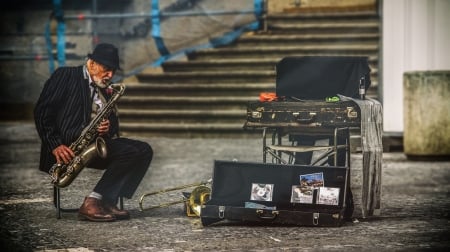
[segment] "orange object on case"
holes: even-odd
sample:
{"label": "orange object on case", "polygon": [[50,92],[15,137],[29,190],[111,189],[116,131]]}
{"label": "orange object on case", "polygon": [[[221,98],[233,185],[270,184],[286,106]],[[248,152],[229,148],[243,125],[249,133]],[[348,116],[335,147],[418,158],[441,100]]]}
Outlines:
{"label": "orange object on case", "polygon": [[272,93],[264,92],[262,93],[260,93],[259,100],[259,101],[264,102],[268,102],[272,101],[277,100],[277,98],[276,93]]}

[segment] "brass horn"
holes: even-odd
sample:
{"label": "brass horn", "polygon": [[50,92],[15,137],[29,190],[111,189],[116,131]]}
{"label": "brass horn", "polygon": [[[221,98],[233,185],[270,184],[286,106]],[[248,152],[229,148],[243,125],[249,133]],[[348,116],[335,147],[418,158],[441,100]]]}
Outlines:
{"label": "brass horn", "polygon": [[[172,188],[165,189],[153,192],[146,193],[141,196],[139,202],[140,209],[141,211],[159,208],[165,207],[181,203],[184,203],[187,216],[193,217],[197,216],[198,217],[200,216],[200,212],[201,206],[209,200],[211,189],[206,185],[210,184],[211,180],[207,181],[184,185]],[[181,190],[190,187],[195,187],[191,193],[183,194],[184,195],[182,200],[168,202],[157,205],[146,207],[144,209],[143,202],[144,198],[149,196],[161,194],[173,191]]]}

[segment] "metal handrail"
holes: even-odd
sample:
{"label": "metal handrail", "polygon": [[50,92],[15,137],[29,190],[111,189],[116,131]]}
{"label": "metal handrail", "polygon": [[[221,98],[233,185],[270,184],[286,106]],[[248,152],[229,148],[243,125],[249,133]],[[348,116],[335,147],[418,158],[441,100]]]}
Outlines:
{"label": "metal handrail", "polygon": [[[110,14],[89,14],[69,15],[65,15],[64,18],[66,20],[71,20],[78,19],[76,20],[93,19],[103,19],[126,18],[146,18],[157,17],[149,13],[126,13],[120,14],[112,13]],[[156,16],[163,17],[198,16],[220,15],[243,14],[253,14],[256,12],[253,10],[242,10],[238,11],[222,11],[200,12],[185,11],[179,12],[162,12]],[[265,13],[266,9],[263,9],[262,13]]]}

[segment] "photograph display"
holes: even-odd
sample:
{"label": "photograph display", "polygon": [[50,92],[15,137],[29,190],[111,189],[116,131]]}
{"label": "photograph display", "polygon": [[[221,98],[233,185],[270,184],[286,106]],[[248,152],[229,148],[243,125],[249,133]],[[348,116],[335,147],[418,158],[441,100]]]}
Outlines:
{"label": "photograph display", "polygon": [[324,178],[323,173],[314,173],[310,174],[300,175],[300,185],[303,187],[310,187],[314,188],[323,187],[324,185]]}
{"label": "photograph display", "polygon": [[[290,203],[309,204],[331,205],[335,206],[339,205],[340,187],[326,187],[323,172],[319,172],[317,173],[301,174],[299,177],[298,184],[291,185],[291,196]],[[251,183],[251,190],[250,201],[264,201],[269,202],[273,201],[274,189],[274,184],[258,183]],[[268,209],[275,208],[271,206],[267,206],[260,203],[250,202],[245,202],[245,208]]]}
{"label": "photograph display", "polygon": [[311,188],[303,187],[299,185],[293,185],[292,188],[291,203],[299,203],[312,204],[313,202],[313,191]]}
{"label": "photograph display", "polygon": [[317,200],[317,204],[332,205],[338,205],[339,201],[339,196],[340,188],[328,187],[322,187],[318,188]]}
{"label": "photograph display", "polygon": [[291,192],[291,203],[295,203],[312,204],[314,203],[314,192],[319,188],[324,187],[324,177],[322,172],[320,173],[316,173],[306,174],[300,175],[299,181],[299,185],[293,185]]}
{"label": "photograph display", "polygon": [[266,184],[256,183],[252,183],[252,186],[250,200],[263,201],[272,201],[273,193],[273,189],[274,185],[272,184]]}

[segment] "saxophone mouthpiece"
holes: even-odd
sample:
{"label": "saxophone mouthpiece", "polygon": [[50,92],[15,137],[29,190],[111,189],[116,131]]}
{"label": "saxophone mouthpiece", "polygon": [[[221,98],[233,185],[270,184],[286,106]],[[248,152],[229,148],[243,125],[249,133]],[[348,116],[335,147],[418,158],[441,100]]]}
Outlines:
{"label": "saxophone mouthpiece", "polygon": [[117,92],[121,95],[123,94],[125,89],[125,85],[122,83],[113,83],[115,84],[111,84],[109,87],[113,89],[113,90]]}
{"label": "saxophone mouthpiece", "polygon": [[120,85],[119,83],[112,83],[112,81],[109,85],[109,87],[114,88],[112,89],[117,89],[121,86]]}

